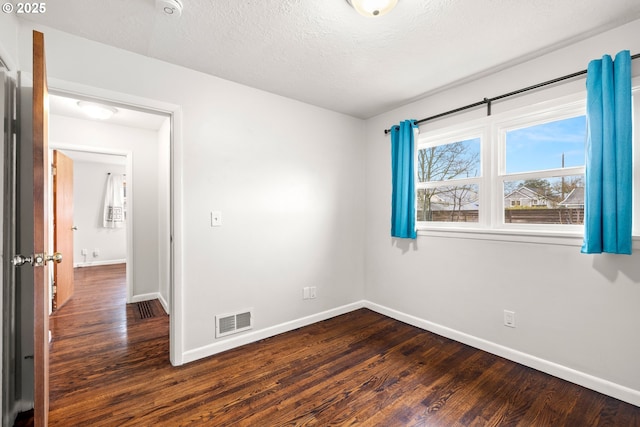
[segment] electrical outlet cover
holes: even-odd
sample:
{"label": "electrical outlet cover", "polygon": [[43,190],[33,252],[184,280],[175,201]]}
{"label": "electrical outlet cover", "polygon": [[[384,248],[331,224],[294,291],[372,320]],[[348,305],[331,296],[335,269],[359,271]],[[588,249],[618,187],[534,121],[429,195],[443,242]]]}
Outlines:
{"label": "electrical outlet cover", "polygon": [[515,318],[515,312],[507,310],[504,310],[504,324],[505,326],[514,328],[516,327]]}

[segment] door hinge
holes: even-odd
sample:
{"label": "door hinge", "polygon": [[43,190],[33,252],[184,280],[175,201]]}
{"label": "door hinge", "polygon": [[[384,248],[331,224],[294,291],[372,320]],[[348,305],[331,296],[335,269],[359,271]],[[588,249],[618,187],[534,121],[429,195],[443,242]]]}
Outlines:
{"label": "door hinge", "polygon": [[10,119],[11,125],[10,129],[12,135],[16,135],[17,137],[17,120],[15,119]]}

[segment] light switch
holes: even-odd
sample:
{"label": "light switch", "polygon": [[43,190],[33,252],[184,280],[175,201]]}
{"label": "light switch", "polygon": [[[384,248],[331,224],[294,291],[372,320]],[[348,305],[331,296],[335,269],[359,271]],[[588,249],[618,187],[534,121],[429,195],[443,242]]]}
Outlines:
{"label": "light switch", "polygon": [[222,216],[220,211],[212,211],[211,214],[211,227],[218,227],[222,225]]}

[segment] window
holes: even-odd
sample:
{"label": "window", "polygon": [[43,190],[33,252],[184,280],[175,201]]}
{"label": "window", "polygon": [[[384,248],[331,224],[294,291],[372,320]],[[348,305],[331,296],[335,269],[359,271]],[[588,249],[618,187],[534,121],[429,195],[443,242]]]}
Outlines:
{"label": "window", "polygon": [[584,189],[586,124],[584,99],[574,98],[569,101],[542,108],[529,107],[525,109],[487,117],[460,128],[439,130],[421,134],[416,144],[416,217],[418,229],[501,230],[581,232],[584,219]]}
{"label": "window", "polygon": [[[584,223],[584,178],[586,127],[586,118],[581,110],[570,109],[566,111],[546,111],[543,120],[535,116],[528,118],[519,118],[512,123],[499,124],[498,135],[504,154],[498,161],[501,167],[498,174],[504,195],[502,224],[552,224],[579,225]],[[516,196],[520,201],[514,205],[512,202]]]}
{"label": "window", "polygon": [[479,205],[481,169],[481,138],[477,136],[459,136],[455,135],[445,139],[426,140],[420,142],[417,151],[417,199],[416,203],[417,211],[417,221],[430,222],[468,222],[477,223],[479,219]]}
{"label": "window", "polygon": [[[496,234],[520,241],[539,241],[575,244],[574,237],[581,237],[584,227],[584,194],[586,138],[586,100],[584,92],[509,111],[477,120],[435,130],[436,125],[424,126],[416,144],[416,222],[418,230],[427,230],[432,234],[452,232],[456,236],[487,236]],[[634,177],[633,236],[640,236],[640,167],[640,132],[640,125],[634,125]],[[632,81],[634,121],[640,123],[640,76]]]}

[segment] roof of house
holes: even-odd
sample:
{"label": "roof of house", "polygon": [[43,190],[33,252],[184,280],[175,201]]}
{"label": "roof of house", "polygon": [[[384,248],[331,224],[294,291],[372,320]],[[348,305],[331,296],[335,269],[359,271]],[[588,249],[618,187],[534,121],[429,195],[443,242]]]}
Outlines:
{"label": "roof of house", "polygon": [[513,198],[517,198],[540,199],[547,199],[547,197],[523,185],[510,192],[509,194],[505,195],[505,199]]}
{"label": "roof of house", "polygon": [[561,206],[574,206],[578,205],[583,206],[585,201],[584,187],[576,187],[558,204]]}

